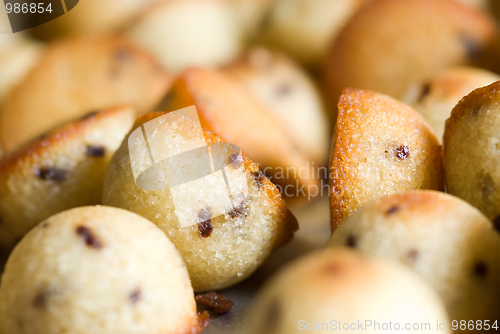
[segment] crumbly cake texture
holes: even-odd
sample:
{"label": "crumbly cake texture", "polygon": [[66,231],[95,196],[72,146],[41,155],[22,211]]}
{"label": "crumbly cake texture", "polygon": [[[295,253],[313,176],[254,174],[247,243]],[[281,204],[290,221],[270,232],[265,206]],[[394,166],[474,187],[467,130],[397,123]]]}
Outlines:
{"label": "crumbly cake texture", "polygon": [[407,96],[427,78],[433,74],[447,67],[458,65],[476,65],[497,68],[497,38],[498,34],[495,21],[487,14],[473,7],[454,0],[377,0],[367,4],[348,22],[331,46],[326,63],[326,78],[333,104],[337,102],[342,90],[346,87],[374,90],[405,101]]}
{"label": "crumbly cake texture", "polygon": [[336,229],[342,221],[364,203],[370,200],[387,194],[419,189],[427,189],[442,190],[444,186],[443,172],[442,149],[437,138],[421,116],[411,108],[387,96],[373,92],[346,88],[338,103],[339,113],[333,137],[330,161],[330,202],[332,230]]}
{"label": "crumbly cake texture", "polygon": [[5,98],[0,109],[0,143],[5,152],[11,152],[27,142],[48,131],[64,123],[93,111],[122,104],[130,104],[140,113],[145,113],[155,106],[171,82],[171,78],[150,55],[126,39],[115,37],[78,37],[54,42],[49,45],[37,63],[24,78]]}
{"label": "crumbly cake texture", "polygon": [[434,75],[423,83],[420,89],[420,93],[416,99],[410,103],[426,120],[433,129],[440,141],[443,140],[445,125],[446,120],[450,117],[452,110],[461,99],[475,89],[489,85],[494,82],[500,80],[500,76],[498,74],[477,68],[469,67],[454,67],[445,70]]}
{"label": "crumbly cake texture", "polygon": [[[444,330],[436,330],[436,321],[449,323],[445,309],[435,292],[421,279],[409,270],[395,263],[369,257],[353,251],[345,250],[324,250],[306,255],[284,268],[268,280],[258,293],[255,303],[252,305],[245,334],[276,334],[303,333],[305,328],[299,326],[310,323],[309,328],[316,323],[321,325],[327,321],[330,330],[335,325],[338,331],[346,323],[360,323],[365,324],[365,320],[376,321],[380,323],[397,322],[401,324],[408,323],[432,323],[430,333],[451,333],[450,325]],[[368,327],[368,331],[380,332],[372,328]],[[322,332],[327,332],[324,327]]]}
{"label": "crumbly cake texture", "polygon": [[344,222],[333,234],[329,242],[329,248],[349,247],[371,255],[383,257],[397,261],[411,268],[429,283],[440,296],[446,306],[451,319],[469,319],[497,320],[500,307],[500,266],[500,232],[494,229],[490,221],[478,210],[459,198],[440,192],[426,190],[387,195],[364,205],[348,218]]}
{"label": "crumbly cake texture", "polygon": [[193,291],[185,264],[178,252],[162,231],[145,218],[122,209],[98,206],[72,209],[53,216],[41,223],[27,234],[10,255],[0,287],[0,332],[13,334],[40,333],[52,334],[68,332],[75,333],[101,333],[105,334],[128,333],[160,334],[169,333],[199,333],[207,324],[205,319],[197,314]]}
{"label": "crumbly cake texture", "polygon": [[498,168],[500,161],[499,151],[500,147],[500,135],[498,131],[500,124],[500,83],[498,81],[488,86],[476,89],[462,99],[455,107],[446,123],[444,138],[444,145],[446,186],[448,192],[463,199],[476,207],[499,226],[500,222],[500,169]]}
{"label": "crumbly cake texture", "polygon": [[87,115],[50,132],[0,161],[0,248],[9,251],[30,229],[43,220],[56,213],[78,206],[100,204],[105,174],[110,159],[132,126],[136,117],[136,112],[133,108],[122,106],[107,109]]}
{"label": "crumbly cake texture", "polygon": [[[258,166],[243,154],[242,161],[245,167],[245,176],[248,186],[248,195],[241,199],[241,203],[232,209],[224,216],[220,216],[203,223],[181,228],[175,213],[175,208],[169,190],[164,191],[146,190],[138,188],[135,183],[131,167],[127,137],[112,159],[105,180],[103,195],[103,204],[119,207],[135,212],[151,220],[165,232],[184,258],[195,291],[204,291],[228,287],[241,281],[250,275],[268,256],[272,250],[291,239],[298,226],[296,219],[287,208],[277,189],[259,170]],[[224,143],[224,139],[203,128],[204,135],[208,143]],[[134,128],[166,113],[158,112],[147,114],[137,120]],[[186,143],[195,140],[195,134],[186,134]],[[185,117],[184,122],[193,123]],[[186,199],[185,204],[189,204],[190,199]]]}

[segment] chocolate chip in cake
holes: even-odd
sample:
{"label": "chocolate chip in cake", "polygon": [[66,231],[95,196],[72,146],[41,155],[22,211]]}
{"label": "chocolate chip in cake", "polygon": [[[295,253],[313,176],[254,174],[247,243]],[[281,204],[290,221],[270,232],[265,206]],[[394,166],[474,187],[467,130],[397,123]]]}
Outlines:
{"label": "chocolate chip in cake", "polygon": [[99,111],[95,110],[90,112],[89,112],[82,116],[81,118],[82,120],[90,118],[96,115]]}
{"label": "chocolate chip in cake", "polygon": [[66,170],[62,169],[55,168],[49,167],[40,167],[42,168],[36,170],[35,173],[36,176],[44,180],[50,180],[54,181],[59,182],[66,180],[68,174]]}
{"label": "chocolate chip in cake", "polygon": [[476,59],[480,56],[481,52],[480,46],[474,37],[467,35],[461,35],[460,38],[461,44],[463,45],[464,51],[467,57],[472,60]]}
{"label": "chocolate chip in cake", "polygon": [[218,314],[224,314],[230,311],[233,305],[233,301],[229,299],[222,295],[216,293],[212,291],[204,294],[200,294],[195,297],[196,302],[202,305],[206,308],[215,312]]}
{"label": "chocolate chip in cake", "polygon": [[247,214],[248,198],[246,198],[244,194],[240,193],[239,195],[238,193],[237,199],[239,202],[239,204],[234,206],[228,213],[228,216],[233,219],[237,218],[241,216],[246,216]]}
{"label": "chocolate chip in cake", "polygon": [[410,249],[407,255],[409,259],[413,262],[417,261],[420,255],[419,251],[416,249]]}
{"label": "chocolate chip in cake", "polygon": [[45,289],[43,289],[38,292],[33,301],[33,306],[38,309],[44,309],[47,307],[48,301],[48,291]]}
{"label": "chocolate chip in cake", "polygon": [[106,151],[105,147],[104,147],[100,145],[87,145],[86,148],[86,155],[92,157],[100,157],[104,156]]}
{"label": "chocolate chip in cake", "polygon": [[395,150],[394,154],[397,158],[401,160],[405,160],[409,157],[410,153],[410,149],[407,146],[403,145],[399,145]]}
{"label": "chocolate chip in cake", "polygon": [[482,179],[481,186],[482,195],[487,198],[488,197],[494,192],[495,188],[495,184],[490,174],[483,171],[481,181]]}
{"label": "chocolate chip in cake", "polygon": [[356,248],[357,246],[357,241],[358,243],[357,237],[351,234],[351,235],[348,236],[346,242],[346,246],[352,248]]}
{"label": "chocolate chip in cake", "polygon": [[430,83],[425,83],[422,87],[418,100],[420,102],[422,102],[430,92],[431,91],[431,87]]}
{"label": "chocolate chip in cake", "polygon": [[479,106],[476,106],[472,108],[471,107],[470,113],[471,111],[471,116],[475,116],[474,117],[478,115],[480,111],[481,107],[482,106],[477,105]]}
{"label": "chocolate chip in cake", "polygon": [[241,154],[237,153],[233,153],[229,156],[228,160],[229,164],[227,165],[233,169],[238,169],[243,166],[243,158]]}
{"label": "chocolate chip in cake", "polygon": [[114,57],[117,61],[124,62],[131,60],[133,56],[132,52],[128,49],[124,48],[120,48],[114,51]]}
{"label": "chocolate chip in cake", "polygon": [[488,275],[488,267],[484,262],[478,261],[474,266],[474,274],[479,277],[482,278]]}
{"label": "chocolate chip in cake", "polygon": [[386,212],[386,215],[390,215],[396,213],[398,210],[399,212],[399,207],[394,205],[395,206],[391,206]]}
{"label": "chocolate chip in cake", "polygon": [[129,300],[134,304],[138,303],[142,298],[142,293],[141,289],[137,288],[129,295]]}
{"label": "chocolate chip in cake", "polygon": [[260,170],[259,171],[253,172],[252,173],[253,176],[258,189],[259,190],[261,189],[263,185],[263,181],[265,177]]}
{"label": "chocolate chip in cake", "polygon": [[284,83],[277,87],[276,94],[277,96],[282,97],[290,94],[292,90],[292,86],[290,84]]}
{"label": "chocolate chip in cake", "polygon": [[94,233],[91,229],[85,226],[78,226],[76,230],[77,235],[81,237],[87,246],[88,246],[95,249],[100,249],[103,247],[102,243],[99,239]]}
{"label": "chocolate chip in cake", "polygon": [[202,209],[198,214],[198,227],[201,237],[204,238],[210,237],[213,229],[211,222],[212,209],[208,208],[206,209]]}

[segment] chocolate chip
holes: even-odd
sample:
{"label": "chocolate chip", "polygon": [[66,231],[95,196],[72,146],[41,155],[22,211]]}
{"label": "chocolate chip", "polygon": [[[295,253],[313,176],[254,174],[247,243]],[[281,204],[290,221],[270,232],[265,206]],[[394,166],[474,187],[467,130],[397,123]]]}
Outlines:
{"label": "chocolate chip", "polygon": [[86,150],[86,155],[93,157],[100,157],[104,156],[106,151],[105,147],[98,145],[87,145]]}
{"label": "chocolate chip", "polygon": [[116,50],[115,49],[114,56],[117,61],[124,62],[131,60],[133,55],[132,56],[132,52],[128,49],[122,48],[120,48]]}
{"label": "chocolate chip", "polygon": [[276,94],[281,97],[284,96],[288,95],[291,93],[292,89],[291,85],[285,83],[279,86],[276,91]]}
{"label": "chocolate chip", "polygon": [[392,206],[386,211],[386,215],[390,215],[396,213],[398,210],[399,212],[399,207],[397,206]]}
{"label": "chocolate chip", "polygon": [[219,314],[223,314],[229,312],[233,305],[233,301],[229,299],[222,295],[216,293],[212,291],[204,294],[200,294],[195,297],[196,302],[202,305],[206,308],[215,312]]}
{"label": "chocolate chip", "polygon": [[418,259],[419,255],[420,255],[418,250],[414,249],[410,249],[412,250],[409,250],[407,255],[410,260],[414,262]]}
{"label": "chocolate chip", "polygon": [[96,115],[99,111],[92,111],[90,112],[89,112],[81,117],[82,120],[90,118]]}
{"label": "chocolate chip", "polygon": [[50,180],[58,182],[64,181],[67,177],[67,171],[62,169],[47,167],[43,167],[35,171],[35,175],[44,180]]}
{"label": "chocolate chip", "polygon": [[92,230],[85,226],[80,226],[76,228],[76,233],[82,238],[86,245],[92,248],[99,249],[103,247],[102,243],[101,242],[98,237],[94,234]]}
{"label": "chocolate chip", "polygon": [[213,228],[211,224],[211,220],[212,210],[209,208],[205,209],[202,209],[198,214],[198,226],[201,237],[204,238],[210,237],[212,232]]}
{"label": "chocolate chip", "polygon": [[356,236],[352,235],[349,235],[346,241],[346,246],[352,248],[356,248],[358,240],[357,240]]}
{"label": "chocolate chip", "polygon": [[478,115],[480,111],[481,107],[479,105],[474,107],[471,110],[471,116],[475,116],[474,117]]}
{"label": "chocolate chip", "polygon": [[230,155],[228,159],[229,163],[229,166],[234,169],[239,169],[243,164],[243,158],[241,154],[237,153],[234,153]]}
{"label": "chocolate chip", "polygon": [[202,238],[205,238],[210,237],[212,232],[213,228],[211,224],[211,220],[206,220],[208,221],[199,222],[198,225],[199,231]]}
{"label": "chocolate chip", "polygon": [[395,150],[394,154],[397,158],[401,160],[405,160],[409,157],[410,153],[410,151],[408,147],[403,145],[399,145]]}
{"label": "chocolate chip", "polygon": [[472,37],[468,35],[463,35],[459,37],[464,48],[464,51],[467,57],[472,60],[476,59],[480,56],[481,52],[480,46],[479,45],[475,38]]}
{"label": "chocolate chip", "polygon": [[488,197],[494,192],[495,188],[495,183],[492,178],[490,174],[483,171],[481,189],[483,197]]}
{"label": "chocolate chip", "polygon": [[50,223],[46,222],[45,222],[39,226],[41,227],[39,228],[45,229],[49,227],[50,225]]}
{"label": "chocolate chip", "polygon": [[431,87],[430,83],[425,83],[422,87],[422,89],[419,96],[418,101],[421,102],[425,99],[426,96],[430,93],[431,89]]}
{"label": "chocolate chip", "polygon": [[229,217],[233,219],[238,218],[236,217],[242,216],[245,210],[244,211],[244,207],[240,206],[236,206],[238,207],[233,207],[228,213]]}
{"label": "chocolate chip", "polygon": [[248,198],[246,198],[244,194],[240,193],[239,195],[238,193],[237,199],[239,200],[239,204],[235,206],[228,212],[228,216],[233,219],[234,219],[241,216],[246,216],[247,214]]}
{"label": "chocolate chip", "polygon": [[44,309],[47,307],[48,301],[48,293],[46,290],[42,290],[36,295],[33,301],[33,306],[38,309]]}
{"label": "chocolate chip", "polygon": [[129,299],[134,305],[142,299],[142,291],[138,288],[137,288],[129,295]]}
{"label": "chocolate chip", "polygon": [[263,185],[263,181],[265,177],[262,173],[261,171],[255,171],[257,172],[252,172],[252,174],[253,176],[258,189],[259,190],[261,189]]}
{"label": "chocolate chip", "polygon": [[500,232],[500,216],[498,216],[494,219],[493,224],[494,222],[494,227],[496,231]]}
{"label": "chocolate chip", "polygon": [[483,262],[480,261],[476,263],[474,267],[474,274],[479,277],[483,278],[484,277],[488,274],[488,266]]}

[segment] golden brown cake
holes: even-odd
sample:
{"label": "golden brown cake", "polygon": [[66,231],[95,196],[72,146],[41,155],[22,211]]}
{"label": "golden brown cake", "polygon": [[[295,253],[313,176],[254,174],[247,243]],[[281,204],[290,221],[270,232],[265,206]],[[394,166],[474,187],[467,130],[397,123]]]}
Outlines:
{"label": "golden brown cake", "polygon": [[[286,267],[269,279],[258,293],[255,303],[251,307],[244,334],[297,334],[309,331],[318,333],[341,332],[361,333],[366,332],[377,333],[390,332],[379,329],[383,326],[387,329],[391,321],[392,331],[404,332],[403,328],[408,323],[421,325],[429,322],[430,326],[420,331],[431,333],[451,333],[451,326],[442,302],[431,288],[420,278],[409,270],[398,264],[374,258],[350,250],[326,250],[305,255]],[[436,327],[441,323],[441,331]]]}
{"label": "golden brown cake", "polygon": [[243,32],[236,19],[234,10],[228,0],[172,0],[159,2],[147,11],[127,30],[126,35],[144,47],[156,56],[165,69],[176,73],[193,66],[218,66],[228,63],[241,51]]}
{"label": "golden brown cake", "polygon": [[359,9],[371,0],[276,0],[262,23],[260,31],[260,37],[264,42],[272,47],[283,50],[306,65],[316,68],[322,66],[326,56],[328,48],[343,27]]}
{"label": "golden brown cake", "polygon": [[11,254],[0,286],[0,332],[14,334],[38,333],[51,334],[68,333],[81,334],[85,333],[118,334],[160,334],[199,333],[207,326],[206,319],[197,315],[194,297],[187,270],[179,253],[161,230],[146,219],[128,211],[109,207],[98,206],[77,208],[60,213],[45,220],[27,234]]}
{"label": "golden brown cake", "polygon": [[349,21],[333,44],[329,52],[326,69],[326,76],[329,92],[332,98],[332,103],[336,103],[343,88],[350,87],[377,91],[403,100],[415,90],[421,82],[436,72],[453,65],[477,64],[494,66],[498,57],[494,55],[497,33],[496,25],[488,15],[472,7],[453,0],[374,0],[364,7]]}
{"label": "golden brown cake", "polygon": [[309,186],[315,187],[319,181],[312,171],[312,164],[291,139],[284,123],[263,103],[235,79],[221,71],[197,68],[193,68],[182,73],[161,105],[158,110],[175,110],[190,106],[195,105],[200,117],[201,124],[211,131],[216,133],[229,142],[238,145],[244,154],[260,165],[266,174],[271,177],[272,181],[281,185],[292,185],[290,192],[294,196],[297,189],[304,184],[306,193]]}
{"label": "golden brown cake", "polygon": [[[129,140],[133,143],[137,143],[137,132],[132,132],[124,141],[112,159],[106,175],[103,196],[103,204],[127,209],[148,218],[164,231],[180,252],[187,266],[194,289],[196,292],[229,287],[245,279],[268,257],[272,250],[291,239],[298,227],[296,219],[287,208],[277,189],[261,172],[256,164],[242,154],[230,154],[231,161],[226,173],[232,173],[228,179],[242,182],[245,188],[234,192],[234,203],[225,209],[222,215],[212,216],[219,205],[217,201],[227,195],[225,188],[220,189],[216,179],[200,178],[196,181],[205,183],[187,183],[182,194],[172,187],[163,187],[165,171],[168,175],[175,174],[176,170],[190,170],[194,168],[202,168],[201,163],[189,161],[177,169],[165,167],[157,174],[150,174],[148,187],[139,187],[134,174],[137,166],[149,166],[151,162],[150,154],[143,153],[133,154],[134,158],[132,162],[129,153],[137,151],[129,146]],[[158,112],[148,114],[137,120],[134,129],[141,127],[148,139],[149,152],[156,152],[154,156],[174,149],[184,151],[208,145],[214,151],[217,143],[227,143],[222,138],[205,129],[199,131],[192,120],[179,115]],[[202,207],[192,221],[178,213],[183,210],[188,211],[201,205]],[[154,119],[165,116],[178,117],[167,123],[166,118],[160,118],[156,124]],[[217,199],[215,204],[213,198]]]}
{"label": "golden brown cake", "polygon": [[336,229],[344,220],[365,202],[384,195],[417,189],[429,189],[442,190],[444,186],[443,173],[442,148],[433,132],[422,117],[413,109],[387,96],[369,91],[346,89],[340,99],[338,107],[339,113],[333,137],[330,161],[330,202],[332,230]]}
{"label": "golden brown cake", "polygon": [[5,157],[0,163],[0,247],[8,251],[36,224],[54,214],[74,207],[101,203],[101,196],[105,173],[110,159],[133,124],[136,112],[130,107],[117,107],[87,115],[82,118],[50,132],[18,151]]}
{"label": "golden brown cake", "polygon": [[445,122],[450,116],[451,111],[462,98],[473,90],[480,87],[488,85],[500,79],[499,75],[482,69],[469,67],[452,67],[432,76],[421,85],[419,96],[414,99],[410,103],[426,120],[433,129],[441,142],[444,134]]}
{"label": "golden brown cake", "polygon": [[225,72],[244,85],[283,125],[290,139],[294,144],[311,162],[315,162],[317,166],[326,165],[329,145],[330,128],[326,110],[317,87],[305,71],[296,63],[284,54],[276,52],[260,47],[255,47],[225,68]]}
{"label": "golden brown cake", "polygon": [[476,89],[462,99],[455,107],[446,123],[444,138],[445,172],[447,192],[463,199],[479,209],[490,219],[496,222],[497,226],[500,226],[500,189],[500,171],[499,167],[500,159],[499,151],[500,145],[500,134],[498,130],[500,126],[500,82],[498,81],[488,86]]}
{"label": "golden brown cake", "polygon": [[437,291],[446,306],[450,319],[477,319],[488,320],[492,323],[497,320],[500,309],[500,240],[500,234],[494,230],[490,221],[479,211],[467,203],[453,196],[434,191],[415,191],[384,196],[364,205],[348,218],[343,223],[333,234],[328,245],[335,248],[351,247],[368,254],[397,261],[413,269]]}
{"label": "golden brown cake", "polygon": [[45,132],[70,120],[95,110],[114,106],[120,104],[130,104],[143,114],[155,106],[170,83],[170,76],[165,73],[151,56],[127,40],[114,37],[81,37],[55,42],[47,49],[33,69],[27,74],[17,87],[7,95],[0,111],[0,142],[5,151],[10,152]]}

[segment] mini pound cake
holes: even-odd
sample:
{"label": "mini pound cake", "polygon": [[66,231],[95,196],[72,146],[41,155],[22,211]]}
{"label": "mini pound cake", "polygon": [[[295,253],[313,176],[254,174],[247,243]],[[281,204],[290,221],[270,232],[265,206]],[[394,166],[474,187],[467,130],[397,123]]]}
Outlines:
{"label": "mini pound cake", "polygon": [[338,103],[339,113],[333,137],[330,161],[330,202],[332,231],[336,229],[342,221],[364,203],[372,199],[388,194],[417,189],[427,189],[442,190],[444,186],[443,173],[442,148],[433,132],[422,117],[411,108],[387,96],[373,92],[346,88]]}
{"label": "mini pound cake", "polygon": [[[276,187],[262,174],[257,165],[240,153],[231,154],[228,158],[229,165],[225,169],[232,189],[233,185],[244,185],[236,194],[232,191],[234,203],[222,215],[212,216],[216,209],[213,205],[217,205],[227,194],[225,188],[217,188],[218,184],[207,176],[195,181],[209,183],[184,183],[184,192],[175,203],[174,196],[179,188],[162,187],[165,181],[165,171],[169,176],[178,171],[200,170],[203,164],[197,160],[188,160],[186,165],[170,167],[164,159],[161,171],[152,171],[149,176],[145,175],[151,185],[139,187],[134,176],[134,170],[141,166],[147,166],[151,164],[149,152],[155,156],[161,152],[181,149],[181,152],[196,151],[193,147],[205,147],[209,145],[212,152],[221,144],[228,143],[220,137],[205,129],[201,131],[192,120],[176,113],[157,112],[147,114],[137,120],[134,129],[124,141],[113,157],[107,172],[103,192],[103,204],[127,209],[148,218],[163,230],[181,253],[187,266],[194,289],[198,292],[229,287],[248,277],[269,255],[274,249],[290,240],[298,227],[296,219],[287,208]],[[129,152],[137,150],[129,146],[129,142],[138,143],[135,130],[140,127],[147,135],[149,149],[133,154],[134,158],[132,163]],[[178,213],[188,211],[198,206],[199,202],[209,202],[198,211],[195,220],[191,221]],[[166,126],[160,125],[170,119],[163,116],[172,116],[173,121]],[[198,193],[204,194],[200,200]],[[179,158],[175,163],[182,163]]]}
{"label": "mini pound cake", "polygon": [[496,81],[500,80],[500,76],[496,74],[482,69],[469,67],[452,67],[432,76],[421,85],[419,96],[410,103],[426,120],[433,129],[440,141],[442,141],[446,121],[450,116],[452,110],[461,99],[475,89],[484,86],[488,85]]}
{"label": "mini pound cake", "polygon": [[426,190],[387,195],[364,205],[348,218],[343,223],[333,234],[328,245],[335,248],[349,247],[371,255],[387,258],[401,263],[413,269],[437,291],[446,306],[450,319],[473,319],[490,320],[492,324],[498,317],[500,309],[500,235],[493,227],[491,223],[480,211],[458,198],[444,193]]}
{"label": "mini pound cake", "polygon": [[10,152],[29,141],[63,123],[84,115],[90,111],[122,104],[132,105],[140,113],[147,112],[157,104],[170,82],[170,77],[149,54],[128,41],[117,37],[76,37],[54,42],[48,47],[35,66],[13,90],[5,97],[0,112],[0,143],[5,152]]}
{"label": "mini pound cake", "polygon": [[105,173],[110,159],[133,124],[136,111],[128,107],[117,107],[90,114],[50,132],[0,161],[0,248],[10,250],[30,229],[43,220],[54,214],[74,207],[95,204],[100,204]]}
{"label": "mini pound cake", "polygon": [[332,97],[332,104],[336,101],[345,87],[373,90],[407,102],[407,96],[413,94],[422,81],[439,71],[451,66],[468,64],[495,67],[498,59],[496,48],[497,30],[495,22],[485,13],[473,7],[454,0],[374,0],[362,8],[346,25],[330,48],[326,64],[326,75],[328,90]]}
{"label": "mini pound cake", "polygon": [[12,334],[42,333],[47,334],[71,333],[76,334],[98,333],[103,334],[199,334],[207,325],[207,314],[199,317],[196,311],[196,304],[186,268],[179,253],[161,230],[143,217],[121,209],[97,206],[77,208],[60,213],[45,220],[27,234],[10,255],[0,287],[0,332]]}
{"label": "mini pound cake", "polygon": [[[290,184],[294,187],[305,185],[306,192],[309,186],[316,186],[319,181],[314,175],[312,168],[312,163],[308,162],[307,155],[297,147],[296,142],[290,136],[290,130],[285,129],[288,123],[283,121],[240,82],[228,74],[220,70],[193,68],[187,70],[182,73],[160,105],[159,110],[176,110],[195,105],[199,114],[201,124],[209,130],[216,133],[229,142],[239,146],[245,155],[261,166],[274,183],[286,186]],[[287,172],[288,167],[291,171]]]}
{"label": "mini pound cake", "polygon": [[271,47],[280,49],[310,67],[317,69],[323,64],[329,47],[331,43],[344,26],[358,10],[371,0],[275,0],[260,27],[259,35],[260,39]]}
{"label": "mini pound cake", "polygon": [[200,66],[215,67],[223,65],[229,62],[238,55],[243,45],[243,29],[235,18],[235,13],[230,0],[170,0],[168,1],[160,1],[142,14],[126,31],[127,36],[150,51],[168,71],[178,73],[192,66]]}
{"label": "mini pound cake", "polygon": [[241,83],[276,116],[297,148],[313,162],[320,166],[326,165],[328,150],[329,133],[330,129],[326,111],[318,89],[306,72],[295,62],[284,54],[276,52],[260,47],[255,47],[225,68],[225,72]]}
{"label": "mini pound cake", "polygon": [[444,138],[445,172],[447,192],[463,199],[479,209],[500,228],[500,187],[500,171],[498,167],[500,163],[500,134],[498,130],[500,126],[500,80],[488,86],[476,89],[462,99],[455,107],[446,123]]}
{"label": "mini pound cake", "polygon": [[[388,329],[389,321],[394,332],[405,333],[403,326],[408,323],[415,324],[430,323],[430,327],[425,328],[426,333],[452,333],[451,328],[444,306],[433,290],[421,279],[409,270],[397,264],[374,258],[350,250],[325,250],[308,254],[289,265],[268,280],[259,292],[247,318],[244,334],[283,334],[302,333],[306,330],[316,333],[346,332],[359,333],[386,333],[390,330],[381,330],[381,325]],[[437,329],[437,324],[441,324],[441,328]]]}

